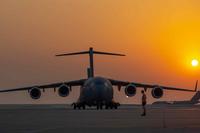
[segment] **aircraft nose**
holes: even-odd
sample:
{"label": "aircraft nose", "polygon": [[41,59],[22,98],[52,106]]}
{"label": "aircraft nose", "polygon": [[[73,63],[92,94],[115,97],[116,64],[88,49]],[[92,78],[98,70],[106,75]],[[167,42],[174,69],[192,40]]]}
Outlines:
{"label": "aircraft nose", "polygon": [[103,99],[106,97],[110,97],[112,94],[112,88],[102,85],[96,86],[96,87],[95,91],[96,89],[96,94],[98,98]]}

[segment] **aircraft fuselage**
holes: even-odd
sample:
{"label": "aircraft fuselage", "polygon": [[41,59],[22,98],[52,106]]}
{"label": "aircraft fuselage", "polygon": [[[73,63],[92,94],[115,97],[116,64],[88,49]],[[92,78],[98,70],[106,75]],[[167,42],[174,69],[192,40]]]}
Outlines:
{"label": "aircraft fuselage", "polygon": [[78,106],[80,106],[84,107],[85,105],[92,106],[99,106],[99,108],[102,108],[103,105],[107,106],[107,108],[113,106],[114,108],[114,104],[118,104],[114,102],[113,101],[113,96],[114,92],[113,91],[113,87],[109,80],[105,79],[107,78],[99,77],[92,77],[94,78],[89,78],[84,84],[81,88],[80,91],[80,95],[79,99],[77,103]]}

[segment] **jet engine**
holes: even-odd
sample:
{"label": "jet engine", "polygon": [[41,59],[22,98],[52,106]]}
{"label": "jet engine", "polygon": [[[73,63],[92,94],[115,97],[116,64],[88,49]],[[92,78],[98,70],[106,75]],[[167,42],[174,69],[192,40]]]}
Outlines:
{"label": "jet engine", "polygon": [[152,96],[157,99],[161,98],[163,95],[163,89],[160,87],[155,87],[154,89],[153,87],[151,94],[152,92]]}
{"label": "jet engine", "polygon": [[137,89],[135,85],[131,84],[127,85],[129,86],[126,86],[125,90],[125,94],[129,97],[131,97],[135,96],[136,92],[136,88]]}
{"label": "jet engine", "polygon": [[36,88],[32,88],[29,93],[32,99],[39,99],[41,97],[41,93],[40,89],[35,87]]}
{"label": "jet engine", "polygon": [[67,97],[68,96],[70,91],[69,87],[65,85],[61,85],[58,90],[58,92],[59,96],[63,97]]}

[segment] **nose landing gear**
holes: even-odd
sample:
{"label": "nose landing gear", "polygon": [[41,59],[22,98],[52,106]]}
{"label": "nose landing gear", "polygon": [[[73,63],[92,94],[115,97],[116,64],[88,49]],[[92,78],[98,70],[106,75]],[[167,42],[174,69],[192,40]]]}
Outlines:
{"label": "nose landing gear", "polygon": [[100,110],[98,109],[102,110],[103,108],[103,104],[101,103],[97,103],[97,110]]}
{"label": "nose landing gear", "polygon": [[104,105],[105,105],[105,109],[118,109],[119,103],[112,102],[106,103],[104,103],[100,102],[96,104],[97,111],[98,110],[102,110]]}
{"label": "nose landing gear", "polygon": [[82,107],[83,111],[84,109],[85,111],[86,107],[84,103],[72,103],[73,109],[76,110],[78,108],[80,111]]}
{"label": "nose landing gear", "polygon": [[117,109],[119,108],[117,107],[121,105],[118,103],[113,102],[106,104],[105,109]]}

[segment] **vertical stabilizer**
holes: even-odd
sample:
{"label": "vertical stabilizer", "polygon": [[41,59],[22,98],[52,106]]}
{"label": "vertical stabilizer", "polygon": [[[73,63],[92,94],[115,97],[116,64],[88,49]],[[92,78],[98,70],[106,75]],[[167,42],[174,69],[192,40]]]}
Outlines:
{"label": "vertical stabilizer", "polygon": [[197,79],[195,86],[195,92],[197,92],[198,86],[198,81]]}
{"label": "vertical stabilizer", "polygon": [[200,98],[200,91],[197,91],[193,97],[192,97],[190,101],[193,103],[198,103]]}
{"label": "vertical stabilizer", "polygon": [[91,76],[91,69],[89,67],[87,70],[87,75],[89,79]]}
{"label": "vertical stabilizer", "polygon": [[191,98],[190,102],[196,104],[194,103],[198,103],[200,98],[200,91],[198,91],[198,81],[197,79],[195,86],[195,92],[196,92],[194,96]]}
{"label": "vertical stabilizer", "polygon": [[74,53],[70,53],[55,55],[58,56],[66,56],[77,55],[88,54],[89,56],[90,68],[87,69],[87,72],[88,78],[93,77],[94,77],[94,54],[102,55],[106,55],[119,56],[126,56],[123,54],[111,53],[98,51],[94,51],[92,47],[88,49],[90,50],[88,51],[78,52]]}

